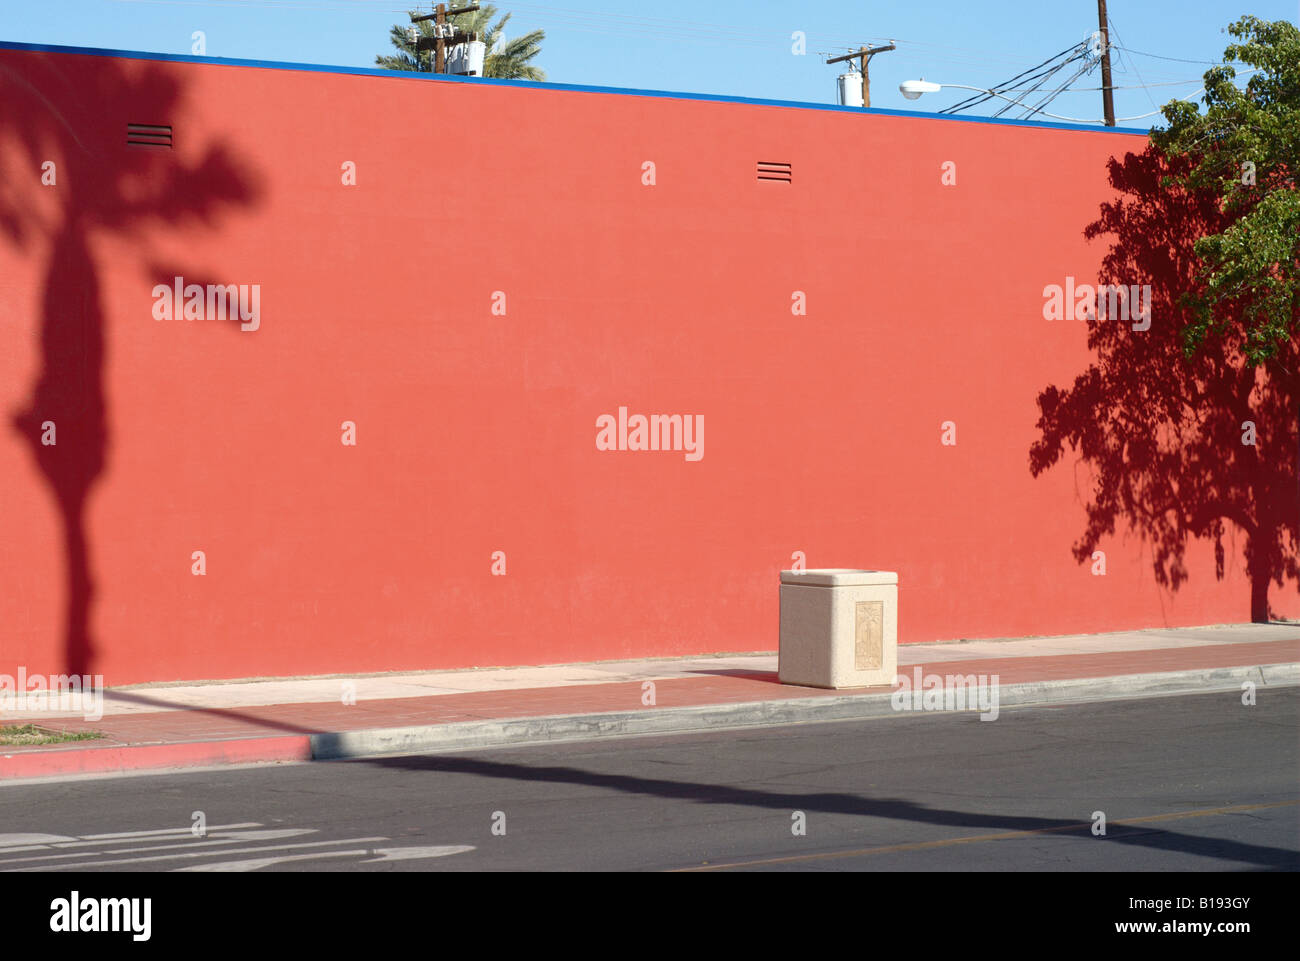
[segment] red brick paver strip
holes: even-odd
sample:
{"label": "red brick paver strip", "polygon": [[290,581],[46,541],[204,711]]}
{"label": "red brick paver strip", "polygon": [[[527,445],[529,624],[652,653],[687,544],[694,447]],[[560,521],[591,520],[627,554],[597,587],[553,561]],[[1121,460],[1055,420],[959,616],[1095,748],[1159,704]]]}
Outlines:
{"label": "red brick paver strip", "polygon": [[[338,701],[217,709],[190,709],[106,716],[95,722],[73,719],[52,719],[44,725],[66,730],[96,730],[106,736],[101,740],[60,745],[0,748],[0,777],[5,777],[6,758],[29,753],[96,752],[126,746],[204,742],[454,723],[467,721],[643,710],[641,681],[626,682],[366,700],[348,706]],[[900,667],[899,673],[910,678],[917,667],[926,675],[998,675],[1001,685],[1019,683],[1300,662],[1300,640],[1290,640],[1101,653],[970,659]],[[664,708],[844,695],[855,692],[780,685],[775,674],[717,674],[655,680],[656,708]],[[889,691],[888,687],[857,689],[857,693]],[[285,748],[291,755],[298,747]]]}

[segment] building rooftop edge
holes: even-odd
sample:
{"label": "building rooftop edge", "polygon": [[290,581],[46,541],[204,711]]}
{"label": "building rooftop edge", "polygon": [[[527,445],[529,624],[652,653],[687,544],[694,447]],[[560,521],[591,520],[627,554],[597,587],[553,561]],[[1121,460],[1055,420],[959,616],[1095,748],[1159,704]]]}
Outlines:
{"label": "building rooftop edge", "polygon": [[699,93],[489,78],[474,78],[369,68],[291,62],[144,52],[112,49],[0,41],[0,50],[9,50],[95,56],[142,60],[330,73],[427,82],[481,84],[518,87],[565,92],[580,92],[781,107],[943,121],[984,123],[996,125],[1148,136],[1150,130],[1124,127],[1109,128],[1091,124],[950,115],[885,108],[864,108],[806,102]]}

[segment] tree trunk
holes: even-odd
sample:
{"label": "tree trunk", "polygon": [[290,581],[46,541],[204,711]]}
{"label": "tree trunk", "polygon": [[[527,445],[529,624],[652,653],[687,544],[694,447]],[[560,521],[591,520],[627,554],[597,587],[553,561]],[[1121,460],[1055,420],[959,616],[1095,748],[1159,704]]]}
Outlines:
{"label": "tree trunk", "polygon": [[1256,623],[1268,623],[1270,619],[1268,604],[1269,573],[1265,570],[1250,570],[1251,592],[1251,622]]}

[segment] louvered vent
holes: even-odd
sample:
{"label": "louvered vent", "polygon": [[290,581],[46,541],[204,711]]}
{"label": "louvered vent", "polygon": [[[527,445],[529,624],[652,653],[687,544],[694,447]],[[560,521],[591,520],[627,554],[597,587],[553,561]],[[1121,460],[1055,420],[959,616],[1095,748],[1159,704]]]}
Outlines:
{"label": "louvered vent", "polygon": [[168,125],[145,124],[139,123],[127,123],[127,144],[132,145],[165,148],[171,148],[173,144],[172,135],[172,127]]}
{"label": "louvered vent", "polygon": [[757,165],[757,177],[759,181],[766,181],[788,183],[792,183],[792,164],[784,162],[767,162],[759,161]]}

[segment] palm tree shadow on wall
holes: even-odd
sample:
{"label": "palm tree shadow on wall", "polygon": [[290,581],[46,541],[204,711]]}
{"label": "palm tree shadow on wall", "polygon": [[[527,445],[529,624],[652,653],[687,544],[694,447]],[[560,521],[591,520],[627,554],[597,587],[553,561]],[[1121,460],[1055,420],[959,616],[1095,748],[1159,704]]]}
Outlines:
{"label": "palm tree shadow on wall", "polygon": [[1297,412],[1300,358],[1296,343],[1287,344],[1269,365],[1254,370],[1243,362],[1241,326],[1232,324],[1189,358],[1183,351],[1183,330],[1191,315],[1179,303],[1183,293],[1193,288],[1195,238],[1222,229],[1222,215],[1212,198],[1181,193],[1160,185],[1169,162],[1150,148],[1109,162],[1109,180],[1119,197],[1101,206],[1100,217],[1083,231],[1087,239],[1112,238],[1099,284],[1151,284],[1150,329],[1134,330],[1142,322],[1105,318],[1106,309],[1089,311],[1088,344],[1096,359],[1069,387],[1047,386],[1038,396],[1040,438],[1030,447],[1030,469],[1035,478],[1064,458],[1067,445],[1090,468],[1093,484],[1086,507],[1087,526],[1072,548],[1077,561],[1088,564],[1104,538],[1124,526],[1150,545],[1155,582],[1175,594],[1189,579],[1185,551],[1192,540],[1212,542],[1219,580],[1240,556],[1250,585],[1251,620],[1270,620],[1269,589],[1300,578],[1300,501],[1297,497]]}
{"label": "palm tree shadow on wall", "polygon": [[[184,98],[177,70],[114,58],[29,55],[0,59],[0,157],[25,159],[27,168],[5,170],[0,198],[0,233],[19,250],[49,248],[39,322],[41,367],[24,408],[11,412],[11,426],[27,443],[60,511],[65,559],[63,647],[66,673],[89,673],[97,654],[90,623],[94,599],[93,546],[87,543],[86,508],[90,492],[103,477],[109,461],[111,413],[104,389],[105,338],[100,273],[92,252],[97,235],[129,240],[139,249],[142,266],[139,305],[123,306],[116,314],[151,324],[152,286],[144,272],[154,262],[148,251],[150,231],[211,223],[223,208],[253,203],[259,192],[252,178],[222,146],[209,146],[187,163],[184,154],[162,147],[127,146],[127,123],[169,124],[183,132]],[[51,191],[53,205],[32,203],[35,191]],[[52,221],[40,210],[57,209]]]}

